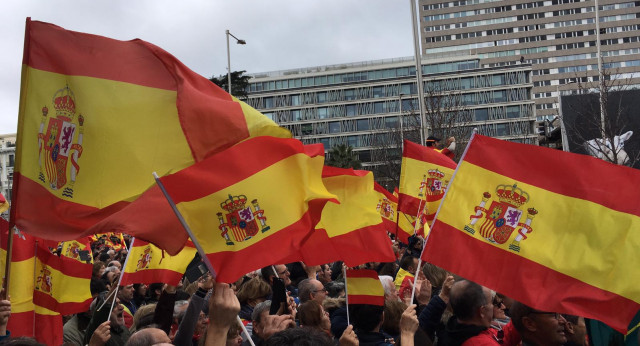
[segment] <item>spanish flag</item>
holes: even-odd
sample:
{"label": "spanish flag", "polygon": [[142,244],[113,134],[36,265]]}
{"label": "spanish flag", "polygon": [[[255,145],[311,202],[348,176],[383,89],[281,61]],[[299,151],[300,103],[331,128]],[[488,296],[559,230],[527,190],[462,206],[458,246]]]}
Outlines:
{"label": "spanish flag", "polygon": [[74,240],[62,242],[60,254],[62,256],[86,263],[93,263],[93,257],[90,245],[90,241],[88,237],[78,240]]}
{"label": "spanish flag", "polygon": [[419,213],[423,214],[428,224],[431,224],[444,195],[448,184],[456,167],[456,163],[445,155],[433,149],[405,140],[401,168],[401,175],[400,180],[398,210],[415,218],[420,217]]}
{"label": "spanish flag", "polygon": [[348,304],[366,304],[371,305],[384,306],[384,289],[376,271],[365,269],[361,269],[357,270],[346,270],[346,280],[348,300]]}
{"label": "spanish flag", "polygon": [[376,209],[380,214],[384,226],[389,233],[395,233],[396,228],[397,208],[398,198],[388,191],[383,187],[377,183],[374,182],[374,189],[378,195],[378,203]]}
{"label": "spanish flag", "polygon": [[396,260],[391,245],[391,241],[386,231],[380,214],[377,210],[377,205],[379,201],[378,194],[374,189],[373,173],[368,171],[339,168],[325,166],[322,174],[324,184],[330,193],[337,195],[340,204],[327,204],[322,211],[322,217],[315,230],[305,241],[300,251],[303,262],[308,265],[316,265],[341,260],[348,266],[353,267],[368,262],[392,262]]}
{"label": "spanish flag", "polygon": [[595,158],[474,135],[463,156],[426,243],[423,260],[486,286],[540,310],[573,314],[602,321],[623,332],[640,307],[640,268],[637,264],[640,245],[640,200],[637,188],[640,184],[640,171],[626,167],[614,165]]}
{"label": "spanish flag", "polygon": [[305,146],[299,140],[268,137],[256,137],[240,143],[195,165],[160,179],[194,234],[197,242],[203,247],[217,274],[216,280],[220,282],[233,282],[246,273],[271,264],[280,263],[298,250],[303,239],[307,237],[319,219],[325,203],[336,198],[324,187],[322,179],[322,169],[324,162],[324,150],[322,144]]}
{"label": "spanish flag", "polygon": [[[33,337],[40,342],[49,345],[60,345],[63,341],[62,316],[59,312],[53,311],[41,306],[34,304],[35,274],[34,269],[37,263],[36,256],[36,246],[50,245],[54,246],[57,244],[44,241],[37,245],[36,238],[19,231],[13,231],[11,236],[13,236],[12,255],[10,267],[9,292],[11,297],[12,311],[7,327],[13,337],[24,336]],[[0,275],[5,278],[5,270],[7,243],[9,235],[9,224],[5,219],[0,219],[1,238],[2,242],[0,252]]]}
{"label": "spanish flag", "polygon": [[[290,138],[290,132],[228,94],[208,80],[190,70],[170,54],[156,46],[142,40],[120,41],[90,34],[69,31],[54,25],[27,19],[26,27],[19,112],[12,220],[23,231],[41,237],[61,241],[91,234],[90,227],[106,217],[126,207],[154,183],[151,173],[155,171],[161,175],[186,167],[247,138],[265,135]],[[144,238],[177,251],[187,239],[162,237],[152,234],[144,234]],[[127,230],[113,229],[108,231],[122,232]],[[166,214],[172,210],[166,205]]]}
{"label": "spanish flag", "polygon": [[166,254],[160,249],[151,243],[138,239],[132,240],[131,248],[128,254],[129,258],[123,272],[121,284],[123,286],[136,283],[148,283],[161,282],[176,286],[180,281],[187,267],[194,257],[197,251],[192,245],[186,245],[178,255],[174,256]]}

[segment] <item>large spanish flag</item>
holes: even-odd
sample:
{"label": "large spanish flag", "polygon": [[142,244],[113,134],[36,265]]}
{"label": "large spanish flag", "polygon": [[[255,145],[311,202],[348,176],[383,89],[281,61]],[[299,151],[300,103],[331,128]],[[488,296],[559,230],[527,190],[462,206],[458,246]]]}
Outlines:
{"label": "large spanish flag", "polygon": [[419,216],[419,212],[423,213],[428,224],[432,223],[435,215],[456,167],[456,163],[445,155],[433,149],[405,140],[404,145],[399,188],[399,195],[398,210],[415,218]]}
{"label": "large spanish flag", "polygon": [[395,234],[396,226],[397,209],[398,197],[393,195],[393,194],[377,183],[374,182],[374,189],[378,195],[378,203],[376,209],[380,214],[383,223],[387,231]]}
{"label": "large spanish flag", "polygon": [[129,257],[127,264],[123,271],[121,284],[122,286],[136,283],[147,283],[162,282],[171,285],[177,285],[180,281],[188,265],[194,258],[197,251],[192,244],[186,246],[175,256],[164,254],[162,250],[152,244],[139,239],[132,240],[131,248],[128,255]]}
{"label": "large spanish flag", "polygon": [[364,269],[357,270],[346,270],[346,280],[348,300],[348,304],[366,304],[371,305],[384,306],[384,289],[376,271]]}
{"label": "large spanish flag", "polygon": [[327,204],[322,211],[322,217],[315,230],[305,241],[300,251],[300,255],[306,265],[316,265],[341,260],[348,266],[353,267],[368,262],[394,262],[395,258],[391,245],[391,241],[384,226],[380,213],[376,210],[379,199],[378,194],[374,189],[373,173],[368,171],[339,168],[325,166],[322,174],[324,184],[330,193],[337,195],[340,204]]}
{"label": "large spanish flag", "polygon": [[[205,78],[190,70],[170,54],[156,46],[142,40],[122,41],[66,30],[54,25],[27,19],[22,73],[12,219],[21,230],[44,238],[59,240],[75,239],[91,233],[88,229],[102,219],[123,208],[155,183],[151,174],[154,170],[161,175],[190,165],[250,137],[265,135],[290,138],[290,133],[252,108],[232,97]],[[163,239],[169,247],[186,239]],[[153,241],[154,234],[146,234],[145,239]]]}
{"label": "large spanish flag", "polygon": [[640,245],[640,196],[637,188],[640,184],[640,171],[612,164],[590,157],[534,146],[515,143],[474,135],[459,166],[427,241],[423,256],[424,260],[498,291],[539,310],[574,314],[602,321],[623,332],[640,307],[640,296],[638,256]]}
{"label": "large spanish flag", "polygon": [[[9,293],[11,297],[12,311],[7,328],[13,337],[21,336],[34,337],[40,342],[49,345],[58,345],[62,343],[62,325],[62,314],[34,304],[34,294],[36,275],[34,271],[37,263],[36,256],[36,247],[56,246],[55,242],[41,241],[37,245],[36,238],[19,231],[11,231],[13,240],[10,269]],[[7,244],[9,233],[9,224],[4,219],[0,219],[1,238],[0,259],[0,276],[5,277],[5,267]]]}
{"label": "large spanish flag", "polygon": [[246,273],[265,266],[278,263],[297,251],[303,239],[307,237],[318,221],[325,203],[336,198],[326,190],[322,180],[322,169],[324,162],[324,150],[322,144],[305,146],[299,140],[268,137],[256,137],[240,143],[195,165],[160,179],[194,234],[197,242],[203,247],[217,274],[216,280],[220,282],[233,282]]}

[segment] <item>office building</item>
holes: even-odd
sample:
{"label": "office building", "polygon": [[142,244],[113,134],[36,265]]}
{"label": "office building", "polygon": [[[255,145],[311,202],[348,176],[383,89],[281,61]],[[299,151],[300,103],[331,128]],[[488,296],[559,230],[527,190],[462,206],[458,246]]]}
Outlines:
{"label": "office building", "polygon": [[15,161],[15,154],[16,134],[8,134],[6,135],[0,135],[0,192],[7,200],[11,200],[11,192],[13,180],[13,173]]}
{"label": "office building", "polygon": [[598,7],[599,30],[596,29],[596,18],[595,1],[587,0],[548,0],[544,1],[510,0],[419,0],[420,15],[421,46],[425,61],[455,55],[472,55],[480,57],[480,65],[490,67],[526,63],[532,65],[533,92],[539,119],[557,114],[557,99],[559,91],[598,86],[597,32],[599,33],[604,75],[626,84],[637,84],[640,80],[640,2],[620,0],[601,0]]}
{"label": "office building", "polygon": [[[353,147],[366,169],[376,171],[376,166],[382,164],[376,154],[376,150],[392,151],[397,159],[401,157],[400,142],[386,143],[385,135],[399,130],[401,111],[405,120],[409,112],[415,119],[418,112],[415,63],[413,57],[316,67],[253,74],[248,89],[247,103],[292,132],[294,136],[306,144],[313,143],[323,143],[326,151],[340,144],[347,144]],[[537,137],[534,130],[535,110],[532,94],[531,66],[525,64],[496,68],[481,68],[477,57],[465,57],[456,59],[449,58],[422,63],[426,98],[445,100],[457,99],[456,106],[445,110],[461,120],[456,125],[468,129],[467,136],[473,128],[477,128],[480,134],[537,145]],[[468,138],[458,138],[459,143],[466,142]],[[380,173],[375,176],[381,179]]]}

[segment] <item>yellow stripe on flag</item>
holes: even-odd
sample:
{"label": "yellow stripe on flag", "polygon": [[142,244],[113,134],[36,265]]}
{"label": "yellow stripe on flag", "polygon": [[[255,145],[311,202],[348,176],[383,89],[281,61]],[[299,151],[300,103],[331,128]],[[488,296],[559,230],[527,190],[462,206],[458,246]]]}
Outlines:
{"label": "yellow stripe on flag", "polygon": [[[83,278],[66,275],[60,271],[50,266],[44,264],[38,259],[36,263],[36,278],[35,285],[37,290],[50,295],[56,300],[61,303],[82,303],[91,298],[89,286],[90,282],[90,277]],[[43,275],[45,268],[49,272],[50,282],[50,292],[47,293],[43,288],[44,282],[47,280]]]}
{"label": "yellow stripe on flag", "polygon": [[193,259],[197,251],[194,247],[185,246],[181,252],[174,256],[163,254],[161,249],[150,243],[138,246],[139,240],[135,240],[134,245],[129,254],[130,258],[124,271],[127,273],[132,273],[155,269],[162,269],[174,271],[179,273],[183,273],[188,265]]}
{"label": "yellow stripe on flag", "polygon": [[[640,303],[640,291],[625,280],[616,280],[611,278],[640,278],[640,268],[637,264],[637,255],[640,248],[640,237],[617,237],[606,229],[594,229],[593,224],[603,224],[602,217],[607,217],[606,223],[627,230],[640,230],[640,217],[631,217],[627,214],[606,208],[596,203],[551,192],[535,186],[519,182],[516,186],[531,197],[520,209],[522,213],[519,223],[529,222],[532,232],[528,232],[527,237],[517,242],[520,256],[594,286]],[[489,211],[493,202],[499,202],[495,189],[500,185],[512,186],[516,181],[465,161],[459,168],[456,178],[456,187],[447,196],[447,204],[457,208],[442,208],[437,219],[481,241],[487,242],[479,233],[486,218],[484,215],[472,226],[475,231],[473,235],[463,230],[470,225],[470,218],[463,219],[459,217],[460,210],[466,210],[470,216],[476,214],[474,207],[481,205],[484,193],[488,192],[492,196],[484,201],[484,208]],[[509,247],[515,245],[519,227],[517,227],[503,244],[492,242],[492,246],[514,253]],[[616,263],[602,263],[605,258]],[[529,212],[528,208],[535,208],[534,213]],[[573,214],[577,210],[581,211],[579,215]]]}
{"label": "yellow stripe on flag", "polygon": [[252,107],[232,96],[232,99],[240,104],[243,113],[248,127],[250,137],[263,136],[271,136],[284,138],[288,138],[292,137],[290,131],[283,127],[275,126],[275,123],[264,115]]}
{"label": "yellow stripe on flag", "polygon": [[[45,149],[40,152],[38,134],[46,135],[48,118],[55,117],[55,109],[50,106],[48,117],[43,116],[43,100],[51,100],[56,92],[66,85],[72,85],[76,101],[76,117],[82,114],[85,125],[76,125],[73,144],[81,141],[82,153],[77,161],[80,168],[77,176],[83,178],[75,180],[73,202],[93,207],[102,208],[123,200],[131,200],[155,183],[150,173],[155,171],[162,175],[173,169],[183,168],[194,162],[179,121],[176,106],[176,92],[104,79],[78,76],[69,76],[26,67],[27,73],[23,85],[29,85],[29,92],[25,94],[23,114],[28,115],[20,117],[19,132],[22,136],[16,155],[22,159],[17,161],[16,170],[26,177],[37,182],[41,172],[46,178]],[[49,192],[59,198],[63,198],[63,189],[53,190]],[[118,138],[109,137],[115,133],[119,134]],[[67,162],[67,169],[71,170],[72,165]],[[138,116],[142,114],[154,116]],[[82,133],[82,139],[77,138]]]}
{"label": "yellow stripe on flag", "polygon": [[373,174],[369,173],[365,177],[344,175],[323,178],[323,181],[328,191],[336,195],[341,204],[336,204],[330,203],[325,206],[322,212],[322,216],[320,221],[315,229],[325,229],[329,237],[333,237],[346,234],[355,230],[374,225],[380,224],[382,221],[380,214],[375,211],[378,203],[378,195],[373,188]]}
{"label": "yellow stripe on flag", "polygon": [[443,183],[442,189],[444,189],[453,176],[454,170],[447,167],[444,167],[433,163],[422,161],[407,157],[403,157],[402,160],[401,183],[399,188],[399,192],[420,199],[425,199],[426,193],[426,186],[421,189],[421,183],[426,183],[429,176],[429,170],[437,170],[444,173],[444,178],[441,179]]}
{"label": "yellow stripe on flag", "polygon": [[379,280],[380,279],[367,278],[347,277],[347,291],[349,295],[384,296],[384,290]]}
{"label": "yellow stripe on flag", "polygon": [[[324,158],[320,156],[312,158],[304,154],[295,154],[275,163],[243,180],[202,198],[191,201],[184,201],[177,204],[178,208],[193,231],[196,237],[207,253],[213,253],[242,250],[273,234],[277,231],[298,222],[308,209],[306,202],[320,198],[330,198],[320,180],[312,177],[322,170]],[[221,235],[220,226],[222,217],[222,222],[227,223],[225,212],[220,206],[230,196],[244,195],[248,198],[247,205],[252,205],[252,199],[256,199],[266,218],[266,225],[271,229],[262,235],[243,241],[235,241],[233,245],[227,245]],[[216,215],[212,210],[221,210],[220,216]]]}

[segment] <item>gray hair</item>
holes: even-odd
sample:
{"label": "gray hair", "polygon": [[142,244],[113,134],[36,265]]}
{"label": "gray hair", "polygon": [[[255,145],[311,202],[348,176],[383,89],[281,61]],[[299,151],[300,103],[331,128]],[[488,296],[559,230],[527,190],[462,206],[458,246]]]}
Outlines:
{"label": "gray hair", "polygon": [[315,288],[315,287],[312,282],[312,279],[307,278],[307,279],[302,280],[298,285],[298,295],[300,303],[301,304],[309,300],[311,300],[311,294]]}
{"label": "gray hair", "polygon": [[384,289],[385,294],[390,294],[391,292],[395,287],[394,281],[392,277],[388,275],[383,275],[379,276],[379,280],[380,280]]}
{"label": "gray hair", "polygon": [[253,324],[262,322],[261,321],[261,315],[265,310],[269,310],[271,306],[271,300],[267,300],[265,301],[260,303],[255,306],[251,316]]}
{"label": "gray hair", "polygon": [[181,321],[184,316],[186,312],[186,309],[178,309],[181,307],[188,304],[188,300],[179,300],[174,303],[173,318],[179,320],[177,321]]}

